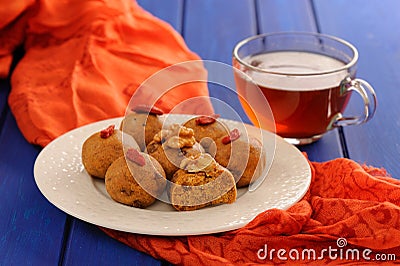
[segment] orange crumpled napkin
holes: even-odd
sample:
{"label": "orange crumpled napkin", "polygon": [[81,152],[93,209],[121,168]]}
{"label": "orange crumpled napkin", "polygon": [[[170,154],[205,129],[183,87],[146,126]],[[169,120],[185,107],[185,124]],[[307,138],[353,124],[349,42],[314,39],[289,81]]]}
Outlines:
{"label": "orange crumpled napkin", "polygon": [[[158,71],[174,64],[192,60],[201,60],[198,56],[189,50],[180,35],[168,24],[156,18],[142,9],[135,1],[129,0],[107,1],[103,0],[89,1],[73,0],[63,1],[41,0],[28,0],[16,1],[0,0],[0,5],[7,8],[0,9],[0,77],[6,77],[9,73],[13,50],[23,44],[25,52],[11,76],[11,91],[8,102],[22,133],[28,141],[43,146],[59,135],[79,126],[95,121],[113,117],[123,116],[130,98],[142,82]],[[163,94],[155,103],[167,113],[178,104],[190,98],[209,95],[206,83],[190,83],[184,84],[164,94],[158,87],[166,82],[172,84],[179,83],[182,75],[192,74],[205,80],[207,73],[202,63],[181,66],[172,78],[177,80],[158,81],[153,87],[142,90],[142,103],[153,104],[152,100]],[[208,99],[203,98],[180,107],[187,112],[201,114],[212,113],[212,106]]]}
{"label": "orange crumpled napkin", "polygon": [[159,259],[165,260],[173,264],[198,265],[250,265],[259,263],[278,264],[282,263],[295,265],[304,264],[351,264],[358,265],[362,262],[398,262],[400,258],[400,181],[389,177],[385,170],[360,165],[352,160],[342,158],[322,163],[310,162],[312,173],[312,180],[310,188],[304,198],[287,210],[271,209],[260,214],[245,227],[229,232],[199,236],[171,237],[151,236],[127,233],[101,228],[109,235],[128,245]]}

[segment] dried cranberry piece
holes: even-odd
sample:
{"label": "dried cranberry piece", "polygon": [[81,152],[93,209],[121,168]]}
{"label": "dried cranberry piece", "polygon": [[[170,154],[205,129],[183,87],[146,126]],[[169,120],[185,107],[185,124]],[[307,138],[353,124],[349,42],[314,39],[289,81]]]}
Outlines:
{"label": "dried cranberry piece", "polygon": [[140,166],[144,166],[146,164],[144,156],[137,151],[137,150],[133,148],[129,148],[131,149],[128,149],[126,155],[127,159],[135,163]]}
{"label": "dried cranberry piece", "polygon": [[144,105],[138,105],[131,110],[137,113],[149,113],[155,115],[161,115],[165,112],[159,108],[154,106]]}
{"label": "dried cranberry piece", "polygon": [[111,125],[109,126],[105,129],[103,129],[100,133],[100,137],[105,139],[109,137],[113,134],[115,129],[115,125]]}
{"label": "dried cranberry piece", "polygon": [[197,125],[205,125],[214,123],[220,116],[219,114],[212,114],[214,115],[206,116],[201,116],[197,118],[196,119],[195,121]]}
{"label": "dried cranberry piece", "polygon": [[232,141],[236,140],[240,137],[240,133],[238,129],[234,128],[236,129],[234,129],[229,133],[230,134],[222,138],[222,143],[226,145],[227,144],[231,143]]}

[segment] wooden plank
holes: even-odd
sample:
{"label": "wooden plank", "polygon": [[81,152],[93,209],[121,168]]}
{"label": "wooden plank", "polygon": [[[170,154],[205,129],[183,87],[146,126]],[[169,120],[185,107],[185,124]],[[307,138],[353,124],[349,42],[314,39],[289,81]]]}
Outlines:
{"label": "wooden plank", "polygon": [[197,53],[205,60],[213,60],[231,65],[232,59],[232,51],[235,44],[242,39],[252,35],[256,33],[255,7],[253,1],[249,0],[233,0],[229,1],[213,0],[187,0],[184,22],[184,30],[183,34],[188,45],[193,51]]}
{"label": "wooden plank", "polygon": [[138,0],[138,4],[146,10],[151,13],[155,16],[167,22],[177,30],[178,32],[182,33],[182,28],[183,0]]}
{"label": "wooden plank", "polygon": [[[350,157],[359,162],[386,168],[395,178],[400,178],[400,170],[399,166],[400,156],[400,106],[398,102],[400,98],[400,76],[399,72],[400,60],[400,48],[399,44],[400,36],[400,18],[397,13],[400,9],[400,2],[396,0],[368,1],[356,0],[352,1],[338,0],[333,3],[321,0],[315,1],[316,12],[322,32],[342,37],[355,45],[359,51],[358,77],[365,79],[375,87],[378,99],[378,108],[375,117],[369,122],[361,126],[344,127],[345,136]],[[350,113],[358,111],[354,104],[350,103],[349,109]]]}
{"label": "wooden plank", "polygon": [[3,129],[0,136],[0,145],[1,149],[0,158],[0,211],[1,215],[0,224],[0,264],[5,265],[57,265],[59,260],[60,252],[62,246],[64,225],[66,216],[65,214],[53,206],[42,196],[35,183],[32,171],[35,159],[39,151],[38,148],[26,142],[20,132],[12,115],[8,112],[5,120]]}
{"label": "wooden plank", "polygon": [[98,266],[105,265],[132,265],[143,266],[141,265],[157,266],[161,265],[161,262],[146,254],[140,252],[108,236],[99,229],[98,227],[76,219],[74,219],[71,228],[71,236],[67,243],[67,248],[68,252],[66,253],[63,261],[63,265],[94,265]]}
{"label": "wooden plank", "polygon": [[306,153],[310,161],[322,162],[334,159],[335,158],[343,157],[343,152],[341,147],[339,134],[337,130],[333,130],[326,133],[324,137],[312,144],[301,146],[299,148],[301,151]]}
{"label": "wooden plank", "polygon": [[[282,0],[278,1],[272,0],[257,0],[257,8],[258,28],[260,33],[280,32],[291,31],[302,31],[317,32],[317,26],[310,1],[306,0],[290,1],[292,0]],[[310,160],[313,161],[324,161],[343,156],[338,130],[334,130],[329,132],[319,141],[313,144],[299,147],[300,150],[307,153]]]}
{"label": "wooden plank", "polygon": [[316,32],[317,28],[314,17],[312,7],[309,0],[278,0],[280,1],[272,0],[257,0],[258,11],[257,14],[259,21],[259,29],[260,33],[283,31],[307,31]]}

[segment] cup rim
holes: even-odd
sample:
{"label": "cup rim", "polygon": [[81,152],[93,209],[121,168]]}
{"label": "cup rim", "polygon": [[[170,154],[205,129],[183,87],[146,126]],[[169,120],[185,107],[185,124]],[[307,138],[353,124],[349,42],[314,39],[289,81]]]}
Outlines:
{"label": "cup rim", "polygon": [[[272,33],[264,33],[250,36],[238,42],[234,47],[232,54],[233,54],[233,58],[243,65],[253,70],[269,74],[291,76],[312,76],[328,74],[344,71],[351,68],[357,63],[358,59],[358,51],[356,47],[349,42],[345,40],[338,37],[326,34],[315,32],[274,32]],[[321,71],[310,73],[293,73],[279,72],[262,69],[252,65],[244,61],[238,54],[239,49],[245,44],[251,41],[256,39],[263,38],[271,36],[277,36],[279,35],[297,35],[312,36],[321,37],[333,40],[343,44],[352,50],[353,54],[352,59],[348,63],[341,67],[330,70],[325,71]]]}

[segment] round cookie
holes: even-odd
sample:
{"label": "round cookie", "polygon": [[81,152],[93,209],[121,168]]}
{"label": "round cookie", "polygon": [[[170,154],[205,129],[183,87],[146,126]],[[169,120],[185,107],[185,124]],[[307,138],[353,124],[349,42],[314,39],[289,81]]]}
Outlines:
{"label": "round cookie", "polygon": [[[126,158],[123,156],[114,161],[107,171],[105,177],[105,184],[106,190],[112,199],[123,204],[139,208],[145,208],[153,204],[158,196],[162,194],[165,188],[166,184],[165,172],[159,163],[153,158],[147,154],[139,152],[136,150],[128,150]],[[133,159],[129,159],[129,153],[134,151]]]}
{"label": "round cookie", "polygon": [[184,123],[183,126],[193,129],[196,141],[200,143],[208,153],[208,150],[213,149],[212,147],[213,143],[219,138],[228,134],[229,134],[229,129],[222,121],[218,120],[219,115],[213,115],[207,116],[198,116],[191,119]]}
{"label": "round cookie", "polygon": [[142,151],[144,151],[148,143],[152,141],[155,134],[159,132],[162,128],[162,121],[158,118],[163,112],[155,107],[151,108],[144,106],[140,105],[133,109],[134,112],[127,114],[124,118],[121,123],[120,128],[123,132],[132,136],[136,140]]}
{"label": "round cookie", "polygon": [[238,136],[238,131],[234,130],[229,135],[219,138],[216,142],[216,150],[210,151],[215,154],[215,160],[220,164],[230,170],[235,178],[237,187],[243,187],[247,186],[252,182],[259,178],[265,166],[265,154],[263,151],[261,142],[257,139],[251,137],[246,141]]}
{"label": "round cookie", "polygon": [[209,154],[203,154],[195,159],[187,158],[182,161],[182,169],[177,170],[173,176],[168,193],[172,206],[179,211],[187,211],[196,210],[204,207],[235,202],[237,194],[234,177],[228,170],[217,163],[215,161]]}
{"label": "round cookie", "polygon": [[168,180],[172,178],[173,174],[177,171],[182,160],[187,157],[198,155],[204,151],[200,144],[195,141],[193,134],[193,130],[173,123],[168,129],[163,129],[155,135],[153,141],[148,144],[147,148],[147,152],[157,160],[162,166],[166,174]]}
{"label": "round cookie", "polygon": [[[119,130],[116,130],[114,125],[110,125],[109,127],[93,134],[87,139],[85,141],[82,146],[82,162],[87,172],[92,176],[100,178],[104,178],[106,172],[111,163],[121,156],[123,156],[124,150],[123,152],[124,146],[122,140],[123,133]],[[138,148],[136,141],[131,137],[126,135],[126,140],[125,142],[127,146],[134,148]]]}

